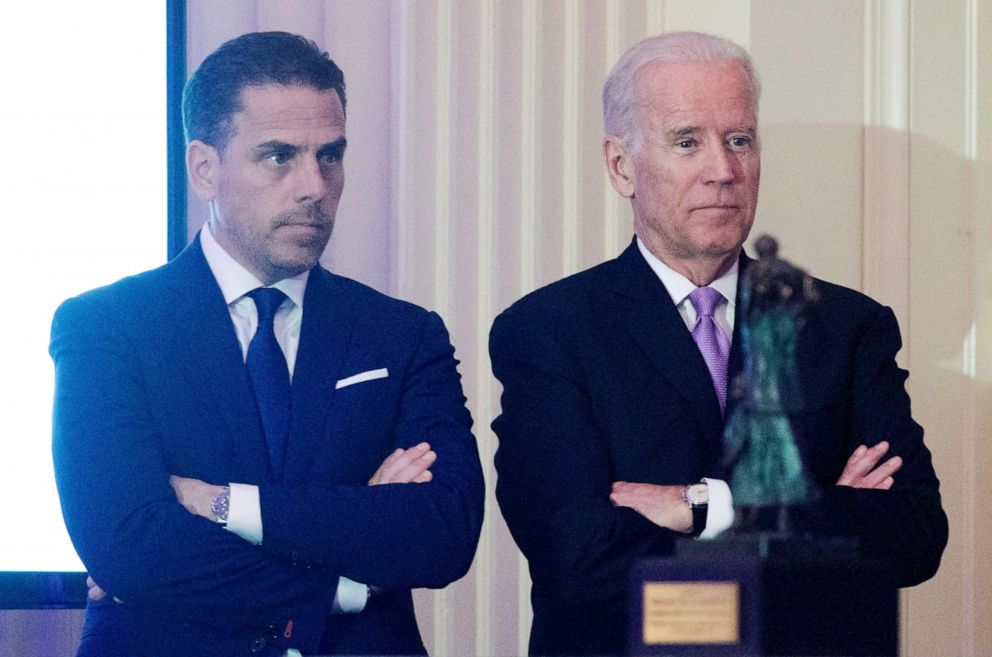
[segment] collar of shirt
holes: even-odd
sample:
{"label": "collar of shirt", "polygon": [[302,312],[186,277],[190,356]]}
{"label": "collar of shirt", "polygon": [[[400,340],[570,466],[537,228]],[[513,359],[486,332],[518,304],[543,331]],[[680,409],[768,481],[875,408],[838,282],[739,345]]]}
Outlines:
{"label": "collar of shirt", "polygon": [[[638,236],[636,240],[639,251],[660,280],[671,297],[687,327],[691,331],[696,321],[696,310],[686,297],[698,287],[691,281],[668,266],[650,252]],[[709,284],[723,295],[725,302],[721,303],[713,317],[728,337],[732,336],[736,309],[736,295],[739,270],[739,261],[735,261],[730,269],[724,274]]]}
{"label": "collar of shirt", "polygon": [[[214,237],[208,222],[200,232],[201,245],[206,260],[224,296],[242,351],[243,358],[247,356],[248,347],[257,327],[257,311],[253,301],[245,295],[252,290],[264,285],[221,247]],[[293,303],[281,305],[274,320],[276,337],[286,357],[288,368],[292,377],[302,322],[303,302],[309,270],[296,276],[278,281],[272,286],[283,292]]]}
{"label": "collar of shirt", "polygon": [[[200,234],[201,245],[208,264],[223,293],[225,301],[229,305],[236,302],[249,292],[263,285],[259,280],[239,263],[221,247],[214,237],[208,222]],[[305,271],[299,275],[276,282],[272,287],[279,289],[298,307],[302,309],[304,294],[310,271]]]}

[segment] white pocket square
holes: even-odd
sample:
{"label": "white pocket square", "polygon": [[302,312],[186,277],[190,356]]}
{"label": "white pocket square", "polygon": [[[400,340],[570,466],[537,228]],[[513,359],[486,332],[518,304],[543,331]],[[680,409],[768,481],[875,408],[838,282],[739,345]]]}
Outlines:
{"label": "white pocket square", "polygon": [[341,379],[336,382],[335,389],[340,389],[355,384],[382,378],[387,378],[389,375],[387,367],[371,370],[363,372]]}

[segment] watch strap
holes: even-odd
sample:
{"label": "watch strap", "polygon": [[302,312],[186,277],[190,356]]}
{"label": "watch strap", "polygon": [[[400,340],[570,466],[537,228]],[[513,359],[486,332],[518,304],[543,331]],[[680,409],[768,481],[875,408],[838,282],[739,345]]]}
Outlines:
{"label": "watch strap", "polygon": [[693,518],[693,523],[692,534],[693,538],[697,538],[702,534],[706,527],[707,516],[708,512],[708,504],[697,504],[695,505],[691,505],[691,509]]}

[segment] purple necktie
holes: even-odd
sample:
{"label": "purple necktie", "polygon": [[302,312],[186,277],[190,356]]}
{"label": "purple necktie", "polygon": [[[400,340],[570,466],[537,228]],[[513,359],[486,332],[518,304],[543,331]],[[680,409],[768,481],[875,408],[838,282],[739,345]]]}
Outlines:
{"label": "purple necktie", "polygon": [[727,367],[730,344],[727,336],[714,319],[714,312],[723,297],[719,291],[710,287],[699,287],[687,297],[697,312],[696,323],[692,330],[692,335],[709,369],[721,410],[725,411],[727,383]]}

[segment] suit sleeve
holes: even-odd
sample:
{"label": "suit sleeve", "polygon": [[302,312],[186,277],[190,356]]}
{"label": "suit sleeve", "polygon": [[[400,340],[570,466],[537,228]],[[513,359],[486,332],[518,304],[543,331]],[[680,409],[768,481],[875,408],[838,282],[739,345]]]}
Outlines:
{"label": "suit sleeve", "polygon": [[[850,439],[846,446],[845,459],[860,444],[873,445],[883,440],[890,441],[890,456],[899,455],[905,463],[894,477],[895,484],[890,491],[865,490],[839,486],[826,487],[822,500],[806,517],[807,527],[821,533],[857,536],[865,554],[892,563],[900,586],[914,585],[934,576],[948,537],[948,523],[940,502],[939,483],[933,468],[931,455],[923,440],[923,428],[912,419],[910,399],[904,386],[909,373],[897,366],[895,358],[902,344],[895,316],[889,308],[879,306],[862,332],[852,358]],[[834,481],[844,467],[839,461],[835,468]]]}
{"label": "suit sleeve", "polygon": [[504,387],[501,399],[502,414],[492,423],[500,442],[496,457],[498,502],[513,537],[528,560],[536,590],[555,596],[561,604],[585,607],[615,604],[626,596],[628,571],[632,563],[640,557],[669,553],[675,533],[656,526],[631,509],[613,507],[608,498],[615,477],[607,437],[597,425],[581,365],[573,346],[561,340],[552,322],[514,307],[497,318],[490,335],[490,353],[494,374]]}
{"label": "suit sleeve", "polygon": [[334,576],[300,568],[260,550],[208,520],[192,515],[177,503],[164,462],[159,431],[143,377],[147,375],[137,357],[140,347],[129,333],[126,321],[105,304],[79,298],[65,302],[55,315],[50,348],[56,375],[53,426],[53,451],[56,479],[67,528],[78,552],[94,579],[109,593],[123,599],[125,605],[146,605],[189,621],[225,629],[283,627],[293,618],[297,637],[316,646],[334,593]]}
{"label": "suit sleeve", "polygon": [[422,587],[439,588],[463,576],[471,564],[481,529],[484,495],[482,471],[452,347],[441,319],[435,313],[423,313],[409,366],[405,369],[393,444],[406,447],[426,440],[439,457],[431,468],[433,479],[429,483],[368,486],[318,486],[296,487],[262,485],[260,493],[264,534],[263,549],[304,562],[319,563],[354,580],[381,587],[399,589]]}

